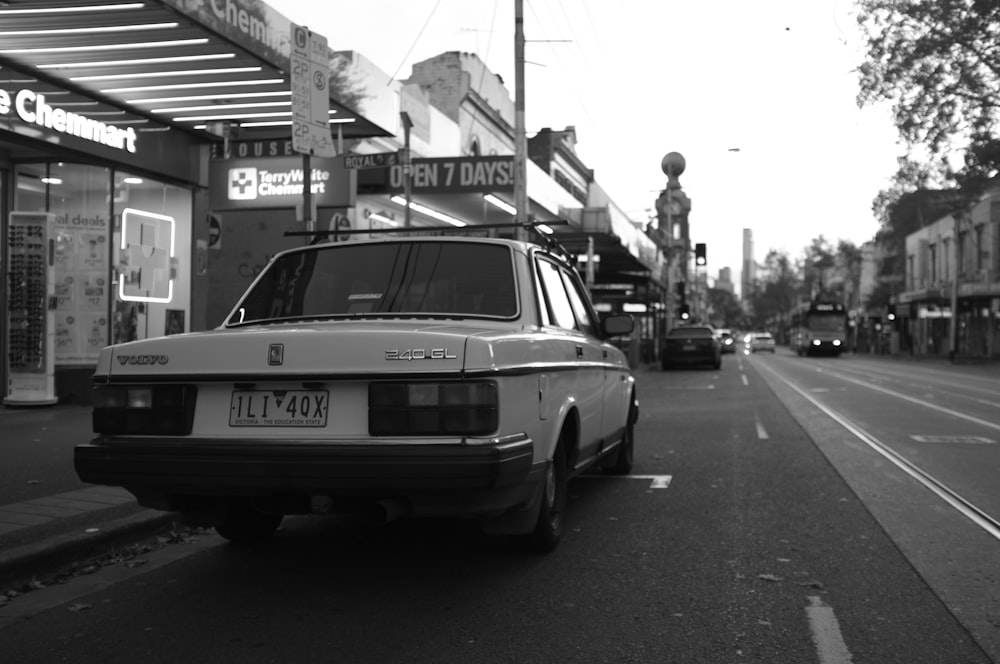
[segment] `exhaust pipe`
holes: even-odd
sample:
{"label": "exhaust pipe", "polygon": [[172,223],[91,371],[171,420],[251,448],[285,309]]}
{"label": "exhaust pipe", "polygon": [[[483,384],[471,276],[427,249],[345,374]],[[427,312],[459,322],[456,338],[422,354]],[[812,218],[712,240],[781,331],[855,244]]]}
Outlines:
{"label": "exhaust pipe", "polygon": [[310,499],[311,512],[317,514],[338,515],[363,518],[378,523],[387,523],[412,514],[412,508],[408,501],[397,498],[382,499],[375,501],[336,501],[332,495],[312,495]]}
{"label": "exhaust pipe", "polygon": [[410,515],[412,511],[410,504],[406,501],[401,499],[384,499],[375,502],[372,512],[374,518],[381,523],[387,523]]}

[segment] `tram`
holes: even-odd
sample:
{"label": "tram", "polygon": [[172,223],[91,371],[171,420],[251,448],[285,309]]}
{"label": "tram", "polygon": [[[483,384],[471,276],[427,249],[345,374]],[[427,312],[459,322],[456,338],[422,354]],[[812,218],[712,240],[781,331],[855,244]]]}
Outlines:
{"label": "tram", "polygon": [[826,355],[838,356],[847,349],[847,340],[848,318],[846,308],[842,302],[817,298],[811,302],[800,304],[791,311],[789,316],[790,326],[790,346],[799,356]]}

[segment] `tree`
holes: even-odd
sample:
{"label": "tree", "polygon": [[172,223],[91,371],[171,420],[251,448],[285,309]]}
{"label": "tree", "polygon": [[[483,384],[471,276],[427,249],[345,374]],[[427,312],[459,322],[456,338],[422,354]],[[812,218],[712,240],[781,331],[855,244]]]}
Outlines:
{"label": "tree", "polygon": [[[895,124],[912,154],[917,147],[927,153],[926,174],[958,184],[971,198],[982,192],[986,181],[1000,169],[1000,138],[997,134],[1000,100],[996,92],[1000,87],[1000,5],[994,0],[938,0],[934,2],[907,0],[860,0],[858,19],[867,47],[866,60],[860,67],[858,104],[862,107],[884,101],[892,102]],[[957,146],[965,146],[965,163],[959,166],[948,159]],[[896,180],[905,183],[914,173],[909,164],[902,164]]]}
{"label": "tree", "polygon": [[717,327],[730,328],[738,328],[742,322],[743,313],[739,302],[734,294],[728,290],[716,288],[708,288],[708,299],[713,315],[713,322]]}
{"label": "tree", "polygon": [[802,289],[802,283],[799,277],[800,267],[794,264],[787,254],[771,249],[765,257],[763,264],[759,266],[759,276],[753,292],[750,296],[753,314],[752,326],[759,329],[775,327],[780,334],[783,330],[783,322],[786,314],[798,303]]}

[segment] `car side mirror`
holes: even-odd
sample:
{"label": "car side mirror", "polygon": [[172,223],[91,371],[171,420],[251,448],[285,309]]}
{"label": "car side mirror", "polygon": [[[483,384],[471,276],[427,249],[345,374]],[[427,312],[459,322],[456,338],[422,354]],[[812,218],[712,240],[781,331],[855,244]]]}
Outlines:
{"label": "car side mirror", "polygon": [[604,318],[601,322],[601,328],[604,336],[608,337],[626,335],[631,333],[634,328],[634,319],[629,315],[611,315]]}

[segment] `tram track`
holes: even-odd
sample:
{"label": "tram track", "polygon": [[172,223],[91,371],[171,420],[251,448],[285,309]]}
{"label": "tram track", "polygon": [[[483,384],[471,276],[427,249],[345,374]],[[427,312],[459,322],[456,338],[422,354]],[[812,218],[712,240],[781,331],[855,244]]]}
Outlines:
{"label": "tram track", "polygon": [[[760,362],[756,368],[765,370],[865,445],[883,457],[996,540],[1000,541],[1000,521],[922,468],[840,412],[825,404],[800,386],[766,364]],[[909,402],[919,406],[946,413],[995,430],[1000,430],[1000,424],[982,419],[892,390],[833,372],[827,372],[832,376]]]}

